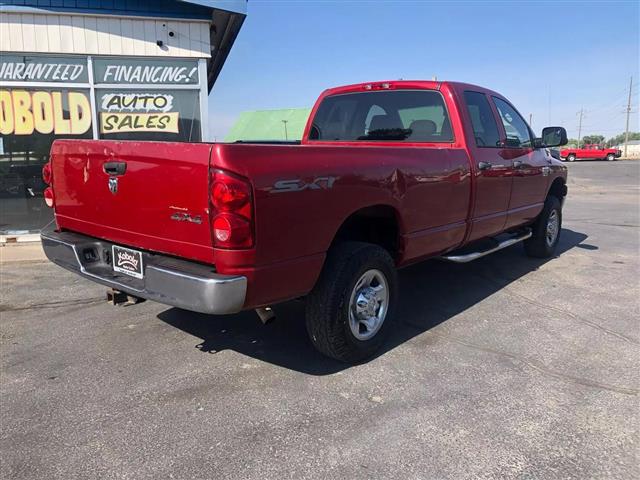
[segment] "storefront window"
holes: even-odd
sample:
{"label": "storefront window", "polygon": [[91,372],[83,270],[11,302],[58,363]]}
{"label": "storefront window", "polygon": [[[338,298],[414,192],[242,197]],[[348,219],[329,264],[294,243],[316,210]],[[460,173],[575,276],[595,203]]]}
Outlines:
{"label": "storefront window", "polygon": [[62,56],[5,54],[0,52],[0,234],[18,234],[38,231],[52,220],[52,210],[45,206],[42,197],[44,185],[41,179],[41,168],[47,161],[52,142],[58,138],[96,138],[120,140],[202,141],[202,119],[201,100],[207,93],[206,78],[201,78],[198,59]]}

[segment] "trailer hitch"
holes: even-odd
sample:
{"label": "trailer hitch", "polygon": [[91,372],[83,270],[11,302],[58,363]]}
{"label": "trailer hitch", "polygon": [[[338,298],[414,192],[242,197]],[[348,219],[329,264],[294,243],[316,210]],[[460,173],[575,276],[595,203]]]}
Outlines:
{"label": "trailer hitch", "polygon": [[119,305],[128,306],[133,305],[144,302],[145,299],[132,295],[126,293],[112,288],[107,290],[106,296],[107,302],[115,306]]}

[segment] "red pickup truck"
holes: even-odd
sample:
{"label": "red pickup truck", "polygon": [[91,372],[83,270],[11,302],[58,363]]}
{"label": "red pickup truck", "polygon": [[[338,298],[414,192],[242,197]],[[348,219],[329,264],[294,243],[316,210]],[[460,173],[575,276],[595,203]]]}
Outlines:
{"label": "red pickup truck", "polygon": [[358,362],[374,354],[394,325],[393,309],[399,298],[396,268],[434,257],[454,262],[467,262],[521,241],[531,257],[552,257],[560,235],[563,200],[566,194],[567,167],[550,156],[547,147],[566,144],[566,131],[561,127],[547,127],[538,139],[514,107],[500,94],[474,85],[431,81],[391,81],[352,85],[324,91],[313,108],[301,143],[261,142],[224,144],[73,140],[55,141],[44,172],[46,204],[55,208],[56,229],[41,234],[46,255],[58,265],[126,294],[204,313],[223,315],[253,308],[264,316],[269,305],[306,296],[306,323],[312,342],[322,353],[343,361]]}
{"label": "red pickup truck", "polygon": [[586,144],[581,148],[565,148],[560,151],[560,157],[565,159],[567,161],[572,162],[578,159],[605,159],[608,161],[613,161],[621,157],[622,153],[620,149],[607,149],[604,145],[596,144]]}

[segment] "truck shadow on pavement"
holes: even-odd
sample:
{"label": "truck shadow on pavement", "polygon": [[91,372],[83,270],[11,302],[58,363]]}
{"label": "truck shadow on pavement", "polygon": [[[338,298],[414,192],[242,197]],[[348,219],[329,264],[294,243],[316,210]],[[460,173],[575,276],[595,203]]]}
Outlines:
{"label": "truck shadow on pavement", "polygon": [[[511,247],[468,264],[456,264],[438,261],[428,261],[400,270],[399,275],[401,293],[397,310],[398,327],[377,355],[382,355],[414,337],[423,333],[476,304],[553,259],[534,259],[526,256],[521,245],[515,245]],[[259,360],[311,375],[327,375],[346,369],[350,366],[325,357],[316,351],[307,337],[304,318],[304,301],[298,300],[274,306],[277,317],[274,322],[264,326],[252,310],[232,315],[212,316],[172,308],[159,314],[158,318],[168,324],[202,340],[196,347],[203,352],[212,354],[229,349]],[[588,235],[563,228],[557,252],[558,256],[581,244]],[[589,244],[590,249],[597,248]]]}

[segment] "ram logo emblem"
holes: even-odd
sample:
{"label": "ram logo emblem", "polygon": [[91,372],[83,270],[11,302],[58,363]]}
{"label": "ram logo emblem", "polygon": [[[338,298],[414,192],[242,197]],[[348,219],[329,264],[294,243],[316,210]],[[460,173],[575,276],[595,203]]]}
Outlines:
{"label": "ram logo emblem", "polygon": [[108,186],[111,193],[115,195],[117,193],[118,189],[118,178],[116,177],[109,177],[108,182]]}
{"label": "ram logo emblem", "polygon": [[306,190],[318,190],[323,189],[327,190],[332,188],[337,177],[326,176],[328,177],[318,177],[310,182],[306,182],[300,179],[282,180],[276,181],[271,190],[272,193],[294,192],[298,192]]}

